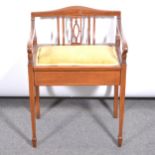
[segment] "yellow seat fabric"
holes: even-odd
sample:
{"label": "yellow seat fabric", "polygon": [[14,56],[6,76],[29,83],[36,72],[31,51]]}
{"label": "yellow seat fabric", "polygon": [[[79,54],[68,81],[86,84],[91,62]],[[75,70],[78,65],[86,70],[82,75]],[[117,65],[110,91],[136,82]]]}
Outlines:
{"label": "yellow seat fabric", "polygon": [[119,63],[116,51],[115,46],[101,45],[77,45],[79,46],[74,45],[74,46],[69,45],[61,46],[40,46],[38,49],[37,53],[36,64],[37,66],[48,65],[119,65]]}

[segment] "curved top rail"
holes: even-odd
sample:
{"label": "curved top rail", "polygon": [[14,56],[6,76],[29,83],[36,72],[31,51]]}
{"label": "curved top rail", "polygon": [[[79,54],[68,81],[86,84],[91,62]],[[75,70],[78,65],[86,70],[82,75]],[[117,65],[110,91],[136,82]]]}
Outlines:
{"label": "curved top rail", "polygon": [[58,16],[120,16],[121,14],[121,12],[119,11],[102,10],[95,9],[82,6],[69,6],[71,7],[66,7],[64,8],[51,11],[46,11],[36,12],[32,12],[31,15],[32,18],[37,17],[43,17]]}

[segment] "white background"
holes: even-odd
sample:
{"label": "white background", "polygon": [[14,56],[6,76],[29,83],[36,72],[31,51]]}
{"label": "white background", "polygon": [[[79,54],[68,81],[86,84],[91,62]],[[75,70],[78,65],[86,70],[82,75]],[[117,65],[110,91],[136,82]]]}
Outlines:
{"label": "white background", "polygon": [[[155,95],[155,50],[155,6],[153,0],[84,0],[77,0],[79,1],[71,0],[27,0],[23,1],[15,0],[14,1],[8,0],[0,1],[0,96],[28,96],[28,86],[27,63],[27,54],[26,47],[29,36],[30,28],[30,11],[50,10],[72,5],[80,5],[102,9],[113,9],[122,11],[122,22],[125,36],[128,42],[129,50],[127,59],[128,64],[127,75],[127,80],[126,96],[149,97],[154,97]],[[51,96],[102,96],[106,95],[107,96],[112,95],[113,88],[100,86],[101,87],[45,87],[41,89],[42,96],[50,95]]]}

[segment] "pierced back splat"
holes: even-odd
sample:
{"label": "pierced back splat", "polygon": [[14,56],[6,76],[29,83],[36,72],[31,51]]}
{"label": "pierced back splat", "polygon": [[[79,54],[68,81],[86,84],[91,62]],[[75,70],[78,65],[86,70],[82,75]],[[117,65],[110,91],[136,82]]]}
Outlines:
{"label": "pierced back splat", "polygon": [[71,36],[71,42],[72,46],[74,43],[75,45],[78,44],[82,44],[82,34],[83,36],[82,31],[82,17],[71,17],[70,20]]}

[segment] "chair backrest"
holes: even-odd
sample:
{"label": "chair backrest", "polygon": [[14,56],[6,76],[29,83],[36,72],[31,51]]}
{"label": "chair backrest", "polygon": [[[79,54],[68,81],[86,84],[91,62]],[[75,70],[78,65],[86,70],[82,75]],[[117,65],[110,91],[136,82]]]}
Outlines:
{"label": "chair backrest", "polygon": [[74,45],[89,44],[87,45],[93,44],[97,44],[96,37],[97,31],[101,32],[99,31],[101,30],[97,28],[97,20],[99,20],[102,18],[114,18],[117,24],[120,25],[120,20],[121,12],[119,11],[107,11],[94,9],[80,6],[71,6],[73,7],[68,7],[61,9],[52,11],[40,12],[32,12],[31,15],[31,20],[32,30],[35,26],[35,19],[37,18],[46,19],[48,18],[55,19],[56,23],[56,27],[55,30],[57,35],[56,39],[55,44],[60,45],[60,44],[65,45],[71,44],[72,45],[76,44]]}

